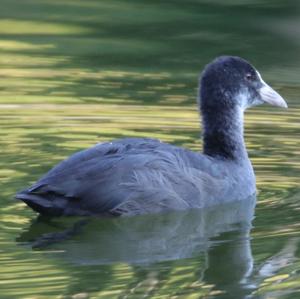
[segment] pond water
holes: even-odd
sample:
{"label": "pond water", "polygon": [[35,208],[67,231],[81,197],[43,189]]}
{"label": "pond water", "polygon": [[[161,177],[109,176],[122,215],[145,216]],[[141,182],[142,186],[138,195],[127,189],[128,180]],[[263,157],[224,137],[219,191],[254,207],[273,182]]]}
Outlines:
{"label": "pond water", "polygon": [[[299,185],[300,165],[299,155],[300,79],[300,6],[297,0],[281,1],[277,0],[219,1],[192,0],[184,1],[116,1],[0,0],[0,146],[1,150],[0,163],[0,298],[300,298],[300,189]],[[289,104],[288,111],[263,105],[250,110],[246,113],[245,134],[248,151],[256,172],[258,193],[256,207],[254,198],[237,203],[206,210],[128,218],[100,219],[70,218],[46,219],[40,218],[23,204],[12,199],[17,191],[28,186],[59,161],[73,153],[101,141],[124,137],[152,137],[197,151],[202,150],[196,102],[198,76],[205,64],[220,54],[239,55],[252,62],[270,85],[282,94]]]}

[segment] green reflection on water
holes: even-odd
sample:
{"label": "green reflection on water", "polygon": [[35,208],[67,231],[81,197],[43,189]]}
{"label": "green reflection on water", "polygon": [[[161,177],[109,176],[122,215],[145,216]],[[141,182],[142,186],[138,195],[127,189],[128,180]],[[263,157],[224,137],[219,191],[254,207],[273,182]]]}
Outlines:
{"label": "green reflection on water", "polygon": [[[0,169],[1,192],[0,215],[0,269],[1,298],[69,298],[73,295],[94,298],[168,298],[172,296],[176,298],[227,298],[229,292],[239,298],[251,293],[262,298],[297,298],[299,289],[299,142],[299,76],[300,72],[299,51],[299,1],[195,1],[136,1],[80,1],[0,0],[0,146],[1,150]],[[246,291],[233,278],[230,286],[218,276],[225,264],[221,262],[230,250],[239,250],[239,243],[232,234],[224,233],[211,240],[213,246],[193,256],[141,265],[119,262],[103,265],[77,265],[63,258],[65,252],[54,249],[34,250],[15,241],[23,234],[29,232],[35,214],[20,203],[11,200],[15,192],[33,182],[56,163],[76,151],[101,141],[125,137],[153,137],[197,151],[201,149],[197,111],[195,101],[198,74],[206,63],[219,54],[241,55],[255,64],[268,82],[287,99],[290,109],[286,111],[265,107],[259,107],[247,112],[245,132],[248,149],[256,171],[259,196],[251,243],[254,268],[244,284],[254,288]],[[51,225],[39,225],[39,234],[64,231],[72,221],[65,219]],[[76,250],[83,240],[83,236],[76,235],[61,244],[72,244]],[[102,231],[109,234],[111,222],[104,221]]]}

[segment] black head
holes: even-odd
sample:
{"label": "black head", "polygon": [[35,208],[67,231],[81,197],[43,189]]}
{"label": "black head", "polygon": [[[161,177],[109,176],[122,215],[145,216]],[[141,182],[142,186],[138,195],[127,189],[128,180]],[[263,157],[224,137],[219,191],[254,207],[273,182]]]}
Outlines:
{"label": "black head", "polygon": [[206,66],[202,75],[200,91],[200,99],[201,109],[208,110],[218,107],[218,108],[231,109],[239,107],[243,109],[266,102],[270,104],[283,107],[287,107],[287,105],[280,95],[264,82],[256,69],[249,63],[242,58],[230,56],[222,56],[217,58],[212,62]]}

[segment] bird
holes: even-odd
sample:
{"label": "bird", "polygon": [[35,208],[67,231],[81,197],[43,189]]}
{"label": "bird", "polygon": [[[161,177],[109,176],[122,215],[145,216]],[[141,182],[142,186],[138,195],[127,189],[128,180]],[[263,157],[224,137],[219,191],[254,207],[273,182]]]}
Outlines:
{"label": "bird", "polygon": [[203,148],[202,153],[162,142],[151,138],[126,138],[100,143],[90,148],[76,153],[58,164],[30,187],[17,193],[15,197],[22,201],[39,214],[53,217],[60,216],[130,216],[153,213],[160,213],[181,210],[204,208],[244,199],[256,193],[256,181],[254,171],[244,141],[244,112],[247,108],[265,103],[287,109],[287,104],[283,98],[263,80],[260,74],[248,61],[236,56],[219,56],[205,66],[199,81],[198,104],[202,121],[202,134]]}

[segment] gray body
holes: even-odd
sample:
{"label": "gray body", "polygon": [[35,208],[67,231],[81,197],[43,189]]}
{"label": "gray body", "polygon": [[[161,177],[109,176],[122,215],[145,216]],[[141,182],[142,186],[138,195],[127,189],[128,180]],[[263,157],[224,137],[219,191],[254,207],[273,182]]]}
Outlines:
{"label": "gray body", "polygon": [[89,149],[79,152],[56,166],[28,190],[30,195],[22,194],[25,201],[27,196],[34,204],[34,200],[40,204],[44,202],[42,208],[53,214],[76,215],[106,214],[123,215],[130,215],[171,210],[180,210],[192,208],[200,208],[213,205],[220,202],[244,199],[255,192],[255,178],[249,158],[233,163],[223,159],[217,159],[174,146],[152,139],[133,139],[129,138],[106,143],[99,144]]}
{"label": "gray body", "polygon": [[288,107],[282,97],[263,81],[259,73],[246,61],[237,57],[224,56],[218,58],[206,67],[202,75],[199,101],[203,124],[203,154],[197,153],[152,139],[123,139],[97,145],[87,150],[75,154],[55,167],[31,187],[15,195],[37,212],[50,216],[71,215],[132,215],[206,207],[221,203],[244,199],[255,193],[255,178],[245,145],[243,134],[243,115],[246,108],[266,102],[273,105]]}

